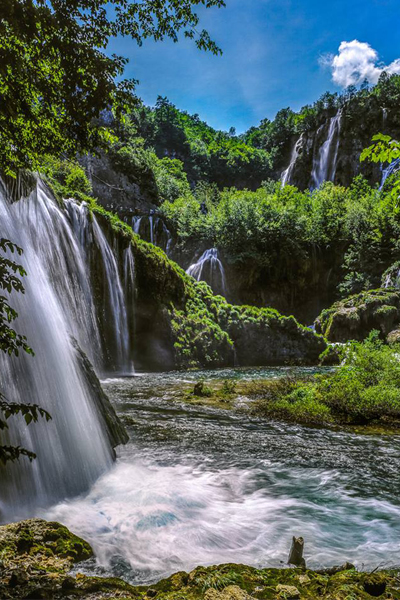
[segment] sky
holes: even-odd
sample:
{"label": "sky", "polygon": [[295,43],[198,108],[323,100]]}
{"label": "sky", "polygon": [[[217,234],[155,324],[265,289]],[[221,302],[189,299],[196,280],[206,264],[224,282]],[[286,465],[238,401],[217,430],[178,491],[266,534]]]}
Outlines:
{"label": "sky", "polygon": [[140,48],[129,39],[116,39],[108,50],[130,58],[125,75],[140,80],[136,91],[146,104],[153,105],[158,95],[165,96],[179,108],[195,114],[217,129],[228,130],[231,126],[241,133],[264,118],[272,119],[280,108],[290,107],[295,110],[314,101],[327,90],[338,91],[350,84],[359,84],[365,77],[374,84],[382,69],[400,73],[400,1],[395,0],[226,0],[226,8],[199,9],[200,23],[223,50],[223,56],[216,56],[198,50],[192,41],[181,38],[177,45],[170,41],[158,42],[147,40]]}

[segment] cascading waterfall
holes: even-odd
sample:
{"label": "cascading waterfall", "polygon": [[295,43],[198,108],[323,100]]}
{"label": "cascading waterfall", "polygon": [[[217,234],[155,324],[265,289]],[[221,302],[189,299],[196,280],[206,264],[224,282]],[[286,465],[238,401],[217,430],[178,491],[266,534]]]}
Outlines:
{"label": "cascading waterfall", "polygon": [[291,178],[301,149],[303,144],[304,134],[303,132],[296,142],[293,148],[291,156],[289,165],[286,170],[282,172],[281,178],[281,182],[283,186],[291,183]]}
{"label": "cascading waterfall", "polygon": [[382,174],[381,181],[379,189],[381,190],[383,187],[388,177],[400,170],[400,158],[398,158],[393,161],[384,169],[382,169]]}
{"label": "cascading waterfall", "polygon": [[[311,189],[318,189],[324,181],[334,181],[336,172],[338,148],[339,148],[340,134],[342,118],[342,110],[339,110],[335,116],[330,118],[327,136],[324,142],[316,153],[314,154],[313,165],[311,176]],[[316,136],[318,139],[318,131]]]}
{"label": "cascading waterfall", "polygon": [[147,215],[137,215],[132,218],[131,225],[134,232],[138,234],[144,239],[157,246],[161,247],[166,253],[168,255],[170,251],[172,243],[172,236],[163,219],[157,215],[151,214]]}
{"label": "cascading waterfall", "polygon": [[19,357],[0,356],[1,390],[10,402],[37,403],[51,414],[52,420],[47,423],[40,421],[27,427],[22,419],[10,418],[9,443],[26,447],[38,455],[31,465],[24,457],[16,464],[3,469],[0,493],[0,519],[15,518],[29,513],[31,509],[80,492],[88,488],[112,463],[113,453],[108,442],[105,429],[80,366],[77,354],[71,339],[72,335],[99,370],[105,367],[102,351],[102,334],[94,299],[93,278],[87,249],[93,242],[99,250],[96,267],[103,272],[109,294],[107,306],[119,350],[119,368],[124,370],[129,362],[129,328],[124,288],[128,282],[132,286],[134,263],[131,251],[125,251],[125,268],[122,282],[115,256],[95,217],[89,220],[87,207],[67,199],[64,211],[55,201],[41,181],[29,198],[10,204],[7,200],[5,187],[0,186],[0,235],[23,247],[24,253],[18,260],[29,274],[24,280],[25,294],[12,293],[11,304],[18,312],[15,328],[26,336],[35,353],[34,357],[21,353]]}
{"label": "cascading waterfall", "polygon": [[204,281],[209,284],[213,291],[226,297],[227,295],[227,289],[226,278],[224,268],[220,259],[217,248],[212,248],[206,250],[200,257],[197,262],[191,265],[186,272],[198,281]]}

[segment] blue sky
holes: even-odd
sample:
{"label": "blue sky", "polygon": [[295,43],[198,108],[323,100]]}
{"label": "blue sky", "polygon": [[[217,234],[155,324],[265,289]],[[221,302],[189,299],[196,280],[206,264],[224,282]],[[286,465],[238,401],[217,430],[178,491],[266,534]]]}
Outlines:
{"label": "blue sky", "polygon": [[157,43],[147,40],[140,49],[129,39],[115,40],[108,50],[127,56],[130,60],[125,75],[139,79],[138,94],[147,104],[153,105],[158,95],[166,96],[180,108],[199,115],[213,127],[226,130],[233,125],[239,133],[266,117],[273,118],[278,109],[289,106],[296,110],[305,104],[313,102],[326,90],[340,90],[340,86],[332,81],[332,60],[342,42],[357,40],[364,44],[342,47],[341,55],[336,57],[336,80],[343,85],[348,79],[348,65],[358,72],[357,60],[361,62],[360,70],[372,79],[376,78],[381,62],[386,65],[395,64],[395,72],[400,72],[400,63],[393,63],[400,55],[399,25],[400,21],[400,4],[399,0],[266,0],[226,0],[227,9],[201,9],[201,23],[223,50],[223,57],[217,57],[197,50],[193,42],[183,39],[177,44],[167,41]]}

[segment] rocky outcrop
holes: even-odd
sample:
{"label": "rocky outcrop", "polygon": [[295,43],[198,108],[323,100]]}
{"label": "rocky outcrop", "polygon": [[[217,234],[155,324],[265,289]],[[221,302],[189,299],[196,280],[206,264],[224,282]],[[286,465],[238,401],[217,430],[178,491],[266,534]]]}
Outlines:
{"label": "rocky outcrop", "polygon": [[400,322],[400,292],[390,289],[379,289],[367,291],[337,302],[330,308],[323,311],[315,322],[315,330],[322,334],[331,342],[345,342],[349,340],[364,340],[372,330],[379,330],[384,338],[394,329],[396,324]]}
{"label": "rocky outcrop", "polygon": [[180,572],[150,586],[133,586],[118,578],[91,577],[79,573],[75,576],[68,574],[72,566],[94,555],[88,543],[70,532],[67,528],[56,522],[49,522],[39,519],[32,519],[0,527],[0,597],[5,600],[16,599],[37,600],[57,600],[79,598],[86,600],[100,600],[114,598],[133,600],[154,598],[161,600],[247,600],[253,598],[268,600],[302,598],[306,600],[344,598],[364,599],[386,593],[388,598],[398,598],[398,571],[383,571],[370,574],[357,571],[349,564],[345,568],[316,571],[301,569],[260,569],[238,564],[228,564],[205,567],[198,567],[189,573]]}
{"label": "rocky outcrop", "polygon": [[105,393],[90,361],[78,344],[75,338],[71,337],[71,341],[76,353],[81,373],[87,387],[88,391],[92,398],[108,436],[111,447],[114,448],[119,445],[127,443],[129,437],[122,423],[116,413],[108,397]]}

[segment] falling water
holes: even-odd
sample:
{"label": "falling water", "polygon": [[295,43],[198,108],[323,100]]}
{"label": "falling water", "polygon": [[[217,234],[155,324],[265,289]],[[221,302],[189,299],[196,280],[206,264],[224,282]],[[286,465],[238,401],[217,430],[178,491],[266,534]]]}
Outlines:
{"label": "falling water", "polygon": [[381,181],[379,189],[381,190],[383,187],[388,177],[400,170],[400,158],[398,158],[393,161],[384,169],[382,169],[382,174]]}
{"label": "falling water", "polygon": [[297,161],[299,154],[303,144],[304,133],[302,133],[296,142],[293,148],[291,156],[290,163],[286,170],[282,173],[281,180],[283,186],[291,183],[291,179],[293,171]]}
{"label": "falling water", "polygon": [[156,215],[150,214],[139,216],[137,215],[132,218],[132,227],[133,231],[141,236],[145,240],[153,244],[162,248],[168,256],[171,249],[172,241],[172,236],[170,231],[162,218]]}
{"label": "falling water", "polygon": [[198,281],[204,281],[209,284],[213,291],[226,297],[227,293],[227,289],[226,278],[224,268],[218,254],[218,250],[216,248],[212,248],[205,251],[200,257],[197,262],[191,265],[186,272]]}
{"label": "falling water", "polygon": [[311,188],[314,189],[319,188],[324,181],[334,181],[336,170],[342,116],[342,112],[340,109],[335,116],[330,119],[328,131],[326,139],[314,157],[311,178]]}
{"label": "falling water", "polygon": [[[88,242],[93,239],[100,250],[96,268],[101,268],[106,278],[109,292],[110,317],[115,333],[120,339],[120,368],[124,367],[128,357],[128,326],[122,286],[115,257],[96,219],[89,219],[87,207],[66,200],[64,210],[57,204],[44,185],[40,181],[30,197],[11,204],[7,202],[5,189],[0,186],[0,236],[12,240],[24,249],[22,257],[17,258],[29,275],[24,279],[25,294],[11,294],[11,303],[19,315],[14,327],[26,336],[35,353],[34,358],[23,353],[18,357],[0,357],[1,390],[10,402],[37,403],[51,413],[52,420],[48,423],[41,421],[27,427],[22,419],[10,418],[9,440],[5,437],[6,443],[18,444],[35,452],[38,458],[31,464],[23,457],[16,466],[8,466],[3,470],[0,494],[0,520],[26,515],[30,509],[84,491],[112,464],[113,455],[90,389],[84,377],[71,336],[75,337],[79,344],[100,369],[102,362],[102,336],[94,300],[92,275],[87,254]],[[133,262],[127,258],[132,277]]]}

